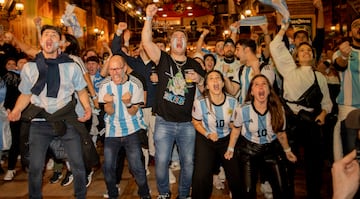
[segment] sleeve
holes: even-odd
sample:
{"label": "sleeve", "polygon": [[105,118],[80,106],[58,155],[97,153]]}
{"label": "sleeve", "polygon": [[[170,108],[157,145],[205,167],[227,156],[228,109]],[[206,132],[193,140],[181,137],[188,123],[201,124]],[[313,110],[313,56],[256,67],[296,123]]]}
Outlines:
{"label": "sleeve", "polygon": [[[134,85],[134,90],[132,94],[131,101],[132,104],[144,104],[144,92],[143,87],[137,84]],[[140,80],[137,81],[140,83]]]}
{"label": "sleeve", "polygon": [[100,87],[98,95],[98,99],[99,103],[104,103],[104,99],[103,101],[104,96],[107,92],[108,85],[109,86],[111,85],[105,84],[104,85]]}
{"label": "sleeve", "polygon": [[133,90],[131,94],[131,104],[144,104],[144,89],[142,84],[140,80],[137,78],[131,75],[128,77],[130,78],[130,82],[133,86]]}
{"label": "sleeve", "polygon": [[[29,63],[26,63],[23,68],[21,74],[20,72],[21,81],[18,88],[19,88],[19,91],[24,94],[32,94],[31,89],[33,85],[33,83],[31,81],[31,77],[34,77],[35,79],[35,76],[32,76],[30,67],[31,67]],[[37,77],[36,78],[37,80]]]}
{"label": "sleeve", "polygon": [[243,120],[242,117],[242,110],[241,106],[237,106],[234,112],[235,112],[234,115],[234,121],[233,123],[236,128],[238,128],[242,127]]}
{"label": "sleeve", "polygon": [[270,44],[270,52],[277,69],[282,76],[285,77],[292,71],[296,69],[296,67],[297,67],[293,58],[282,40],[282,38],[280,35],[276,35],[272,42]]}
{"label": "sleeve", "polygon": [[317,77],[319,86],[323,95],[322,102],[321,100],[321,105],[322,109],[323,109],[328,113],[330,113],[332,109],[333,104],[332,103],[330,96],[328,87],[326,79],[324,75],[319,72],[316,72]]}
{"label": "sleeve", "polygon": [[111,44],[111,50],[113,54],[120,54],[124,52],[121,49],[122,45],[121,47],[122,43],[122,34],[119,36],[116,34],[115,33]]}
{"label": "sleeve", "polygon": [[69,55],[71,59],[73,59],[76,64],[78,65],[82,72],[82,74],[86,74],[88,71],[84,63],[80,57],[72,55]]}
{"label": "sleeve", "polygon": [[87,85],[80,67],[74,62],[74,67],[73,65],[74,71],[74,73],[72,79],[73,84],[76,91],[78,91],[84,89]]}
{"label": "sleeve", "polygon": [[193,118],[200,121],[203,119],[202,114],[201,106],[200,103],[199,99],[195,99],[193,104],[192,115]]}
{"label": "sleeve", "polygon": [[339,66],[337,62],[336,63],[336,59],[340,56],[341,56],[341,54],[339,50],[337,50],[334,54],[333,52],[332,61],[333,65],[336,70],[339,71],[344,71],[348,68],[346,67],[348,66],[344,67]]}
{"label": "sleeve", "polygon": [[272,65],[267,65],[263,67],[261,71],[261,75],[262,73],[265,77],[266,76],[269,81],[271,85],[274,85],[275,79],[275,72],[273,67],[270,66]]}
{"label": "sleeve", "polygon": [[316,61],[318,62],[320,59],[324,44],[325,34],[325,29],[323,28],[317,28],[316,31],[316,35],[314,39],[313,44],[312,44],[315,49],[316,53]]}

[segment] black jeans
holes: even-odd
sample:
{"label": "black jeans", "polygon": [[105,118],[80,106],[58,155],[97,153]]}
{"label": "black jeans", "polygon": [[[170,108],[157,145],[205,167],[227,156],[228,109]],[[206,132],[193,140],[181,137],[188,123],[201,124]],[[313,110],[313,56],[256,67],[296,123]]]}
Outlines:
{"label": "black jeans", "polygon": [[[317,199],[321,198],[322,175],[323,169],[323,153],[324,155],[323,148],[322,127],[318,125],[314,122],[309,122],[302,120],[295,115],[291,116],[287,115],[287,131],[289,142],[294,153],[299,159],[299,148],[303,146],[304,152],[304,156],[305,176],[307,196],[308,199]],[[288,171],[291,194],[290,198],[294,198],[295,189],[294,185],[294,181],[296,166],[295,164],[288,162]]]}
{"label": "black jeans", "polygon": [[227,150],[228,145],[230,136],[222,138],[215,142],[208,139],[204,136],[197,132],[195,142],[195,150],[194,169],[192,181],[192,199],[206,199],[211,197],[213,186],[213,178],[214,170],[219,168],[219,160],[224,168],[224,169],[231,193],[233,198],[241,198],[239,187],[241,177],[237,157],[234,155],[233,159],[227,160],[224,157],[224,155]]}
{"label": "black jeans", "polygon": [[269,144],[257,144],[249,141],[241,135],[239,138],[239,144],[240,148],[239,157],[241,176],[242,180],[241,185],[242,198],[249,199],[256,199],[256,186],[258,179],[259,171],[263,170],[267,175],[273,191],[273,195],[274,199],[289,199],[288,186],[288,180],[285,165],[283,161],[282,151],[283,150],[279,151],[280,147],[278,141],[276,140]]}

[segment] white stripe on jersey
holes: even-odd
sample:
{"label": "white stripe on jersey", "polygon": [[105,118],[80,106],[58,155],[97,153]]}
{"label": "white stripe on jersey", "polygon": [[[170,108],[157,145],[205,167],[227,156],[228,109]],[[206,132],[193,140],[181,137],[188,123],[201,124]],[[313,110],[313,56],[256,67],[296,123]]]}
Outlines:
{"label": "white stripe on jersey", "polygon": [[[242,74],[238,74],[237,81],[240,82],[240,89],[241,87],[239,99],[240,104],[243,104],[250,84],[250,82],[254,76],[253,70],[251,67],[243,66]],[[266,65],[261,69],[260,73],[264,75],[269,81],[272,86],[275,80],[275,70],[272,66],[268,65]],[[239,75],[240,75],[240,79],[239,80]]]}
{"label": "white stripe on jersey", "polygon": [[194,119],[202,121],[203,126],[207,132],[215,132],[218,134],[218,138],[223,138],[230,134],[230,129],[229,124],[233,121],[234,111],[238,103],[234,97],[226,95],[225,99],[223,104],[219,105],[210,104],[209,99],[201,96],[194,100],[192,115]]}
{"label": "white stripe on jersey", "polygon": [[241,127],[241,135],[251,142],[259,144],[263,144],[270,143],[276,139],[276,135],[273,131],[271,123],[271,116],[268,111],[263,115],[258,114],[254,109],[252,104],[246,104],[237,108],[235,113],[234,124],[235,127]]}
{"label": "white stripe on jersey", "polygon": [[141,129],[147,129],[143,119],[143,115],[140,107],[138,111],[135,115],[130,115],[127,111],[126,105],[122,102],[121,98],[124,93],[130,92],[131,96],[131,104],[144,104],[144,93],[141,82],[133,76],[129,76],[129,81],[125,82],[124,84],[118,85],[115,84],[111,81],[103,84],[99,91],[99,101],[103,102],[104,95],[108,93],[113,95],[113,105],[115,110],[114,114],[110,115],[105,115],[104,119],[106,123],[106,137],[123,137],[131,134]]}
{"label": "white stripe on jersey", "polygon": [[[359,69],[360,63],[360,50],[353,48],[352,49],[350,58],[348,61],[348,65],[346,70],[344,71],[339,71],[340,81],[341,83],[340,92],[337,98],[337,101],[339,105],[343,105],[352,106],[358,108],[360,108],[360,67]],[[339,56],[341,55],[339,50],[334,55],[334,60]]]}

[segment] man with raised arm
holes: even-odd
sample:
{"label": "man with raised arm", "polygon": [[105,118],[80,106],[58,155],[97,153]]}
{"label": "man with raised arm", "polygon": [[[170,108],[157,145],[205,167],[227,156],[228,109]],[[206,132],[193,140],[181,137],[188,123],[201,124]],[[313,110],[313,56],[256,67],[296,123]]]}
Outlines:
{"label": "man with raised arm", "polygon": [[178,198],[182,199],[190,197],[190,190],[194,164],[193,160],[194,156],[195,134],[195,130],[191,122],[192,118],[192,108],[196,87],[203,90],[203,77],[205,73],[199,64],[194,60],[185,55],[187,40],[187,34],[181,30],[175,30],[170,37],[170,44],[171,48],[169,54],[160,50],[156,44],[152,42],[152,19],[157,11],[156,5],[152,4],[146,8],[146,18],[142,32],[142,40],[144,48],[152,61],[156,64],[159,82],[157,86],[155,106],[153,111],[156,113],[156,120],[154,137],[155,147],[155,163],[157,187],[159,192],[158,199],[167,199],[171,197],[169,185],[169,176],[168,167],[171,156],[171,150],[175,142],[178,146],[181,166],[180,179],[178,191]]}

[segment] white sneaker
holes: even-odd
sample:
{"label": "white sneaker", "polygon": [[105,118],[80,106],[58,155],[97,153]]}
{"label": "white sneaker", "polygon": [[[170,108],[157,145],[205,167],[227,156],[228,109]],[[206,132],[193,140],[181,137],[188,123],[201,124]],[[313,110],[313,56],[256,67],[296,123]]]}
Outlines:
{"label": "white sneaker", "polygon": [[225,189],[225,186],[223,182],[219,179],[218,175],[213,175],[213,185],[214,185],[216,189],[221,190]]}
{"label": "white sneaker", "polygon": [[86,179],[87,179],[86,183],[86,187],[90,187],[88,186],[90,185],[92,181],[92,177],[94,173],[94,171],[91,171],[88,175]]}
{"label": "white sneaker", "polygon": [[[109,198],[108,192],[107,192],[103,194],[103,198]],[[118,192],[120,196],[120,185],[119,184],[115,185],[118,187]]]}
{"label": "white sneaker", "polygon": [[4,179],[5,181],[9,181],[13,180],[16,173],[16,170],[8,170],[5,176],[4,175]]}
{"label": "white sneaker", "polygon": [[220,173],[219,171],[218,178],[223,182],[225,182],[226,178],[224,169],[221,165],[220,169]]}
{"label": "white sneaker", "polygon": [[266,181],[260,185],[260,191],[265,195],[263,196],[267,199],[273,199],[272,189],[271,186],[268,181]]}
{"label": "white sneaker", "polygon": [[176,178],[174,174],[170,168],[169,171],[169,183],[172,184],[176,183]]}
{"label": "white sneaker", "polygon": [[54,160],[51,158],[50,158],[47,163],[46,166],[46,170],[52,170],[54,166]]}
{"label": "white sneaker", "polygon": [[176,171],[180,170],[181,166],[180,168],[180,163],[178,161],[174,161],[170,164],[170,168],[174,171]]}

